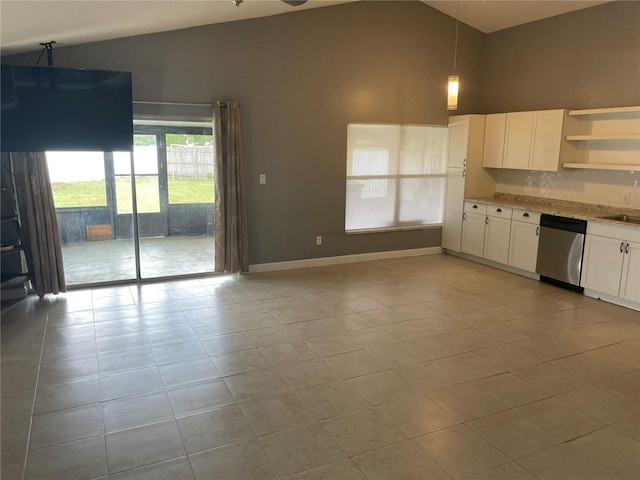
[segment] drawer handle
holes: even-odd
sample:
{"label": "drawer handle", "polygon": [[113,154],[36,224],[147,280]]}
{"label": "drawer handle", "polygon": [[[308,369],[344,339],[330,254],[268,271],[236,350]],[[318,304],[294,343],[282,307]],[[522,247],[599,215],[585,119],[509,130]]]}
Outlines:
{"label": "drawer handle", "polygon": [[463,159],[463,166],[466,166],[467,159],[465,159],[467,158]]}
{"label": "drawer handle", "polygon": [[463,220],[466,220],[466,213],[463,213]]}
{"label": "drawer handle", "polygon": [[464,178],[466,173],[466,170],[463,169],[462,173],[462,177]]}
{"label": "drawer handle", "polygon": [[625,253],[628,254],[629,254],[629,243],[627,243],[625,249]]}
{"label": "drawer handle", "polygon": [[525,212],[524,214],[523,212],[523,217],[529,218],[528,217],[530,216],[529,213]]}
{"label": "drawer handle", "polygon": [[476,209],[479,207],[477,205],[472,205],[474,206],[471,208]]}
{"label": "drawer handle", "polygon": [[486,217],[485,220],[485,224],[489,224],[489,217]]}
{"label": "drawer handle", "polygon": [[622,253],[624,249],[624,242],[621,242],[620,248],[620,252]]}
{"label": "drawer handle", "polygon": [[538,226],[536,229],[536,236],[539,236],[540,227]]}
{"label": "drawer handle", "polygon": [[502,209],[501,208],[497,208],[496,211],[497,213],[501,213],[502,211]]}

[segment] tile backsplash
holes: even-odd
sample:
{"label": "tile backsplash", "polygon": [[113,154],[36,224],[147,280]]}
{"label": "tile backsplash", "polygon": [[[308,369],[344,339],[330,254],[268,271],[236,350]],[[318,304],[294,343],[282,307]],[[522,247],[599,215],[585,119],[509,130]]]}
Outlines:
{"label": "tile backsplash", "polygon": [[488,170],[497,183],[496,188],[498,192],[520,195],[603,205],[609,206],[640,209],[640,171],[631,172],[627,171],[601,170],[574,170],[558,172],[549,172],[497,169]]}

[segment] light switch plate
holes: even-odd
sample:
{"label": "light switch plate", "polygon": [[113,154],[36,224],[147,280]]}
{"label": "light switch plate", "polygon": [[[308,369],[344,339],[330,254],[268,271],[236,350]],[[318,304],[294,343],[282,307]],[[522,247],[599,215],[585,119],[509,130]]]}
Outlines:
{"label": "light switch plate", "polygon": [[266,174],[260,174],[259,177],[259,183],[263,185],[266,184]]}

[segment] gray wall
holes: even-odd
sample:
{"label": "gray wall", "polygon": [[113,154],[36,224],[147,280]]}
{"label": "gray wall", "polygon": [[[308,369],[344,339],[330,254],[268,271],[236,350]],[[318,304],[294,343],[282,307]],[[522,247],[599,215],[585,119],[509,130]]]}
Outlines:
{"label": "gray wall", "polygon": [[[455,20],[419,2],[361,2],[297,12],[284,15],[55,49],[55,66],[121,70],[133,72],[135,100],[186,102],[212,102],[219,99],[237,99],[241,104],[247,181],[250,260],[252,264],[348,254],[436,246],[440,244],[440,228],[433,229],[346,236],[344,232],[346,126],[348,121],[431,124],[447,124],[446,78],[452,68]],[[460,113],[480,110],[484,34],[461,24],[458,71],[462,79]],[[34,64],[38,53],[5,60]],[[267,185],[258,185],[258,174],[267,173]],[[315,235],[323,235],[324,245],[315,246]]]}
{"label": "gray wall", "polygon": [[[451,74],[455,20],[419,2],[358,2],[283,15],[57,49],[54,62],[60,66],[133,71],[134,99],[173,102],[212,102],[219,99],[236,99],[241,103],[247,182],[251,264],[439,245],[440,229],[346,236],[344,232],[346,125],[348,121],[445,124],[448,116],[445,102],[446,76]],[[640,2],[619,1],[487,35],[461,24],[457,69],[461,77],[460,114],[564,107],[581,108],[640,104]],[[33,64],[39,52],[2,61]],[[258,174],[267,173],[267,185],[258,185]],[[324,246],[315,247],[315,235],[324,236]]]}
{"label": "gray wall", "polygon": [[484,113],[559,108],[578,109],[640,105],[640,2],[636,1],[617,1],[489,34],[486,38],[483,107]]}

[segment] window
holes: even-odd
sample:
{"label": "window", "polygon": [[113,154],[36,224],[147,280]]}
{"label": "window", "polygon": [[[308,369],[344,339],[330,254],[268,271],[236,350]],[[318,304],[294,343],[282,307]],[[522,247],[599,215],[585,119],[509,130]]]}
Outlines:
{"label": "window", "polygon": [[51,152],[46,152],[46,157],[54,200],[56,208],[72,208],[103,207],[107,206],[104,153],[100,152]]}
{"label": "window", "polygon": [[442,224],[445,188],[447,127],[441,126],[377,125],[349,124],[347,128],[347,160],[345,230],[349,232],[399,228]]}
{"label": "window", "polygon": [[214,198],[213,180],[214,174],[213,140],[212,135],[204,135],[169,133],[165,135],[167,166],[168,186],[168,200],[170,204],[183,204],[214,203]]}

